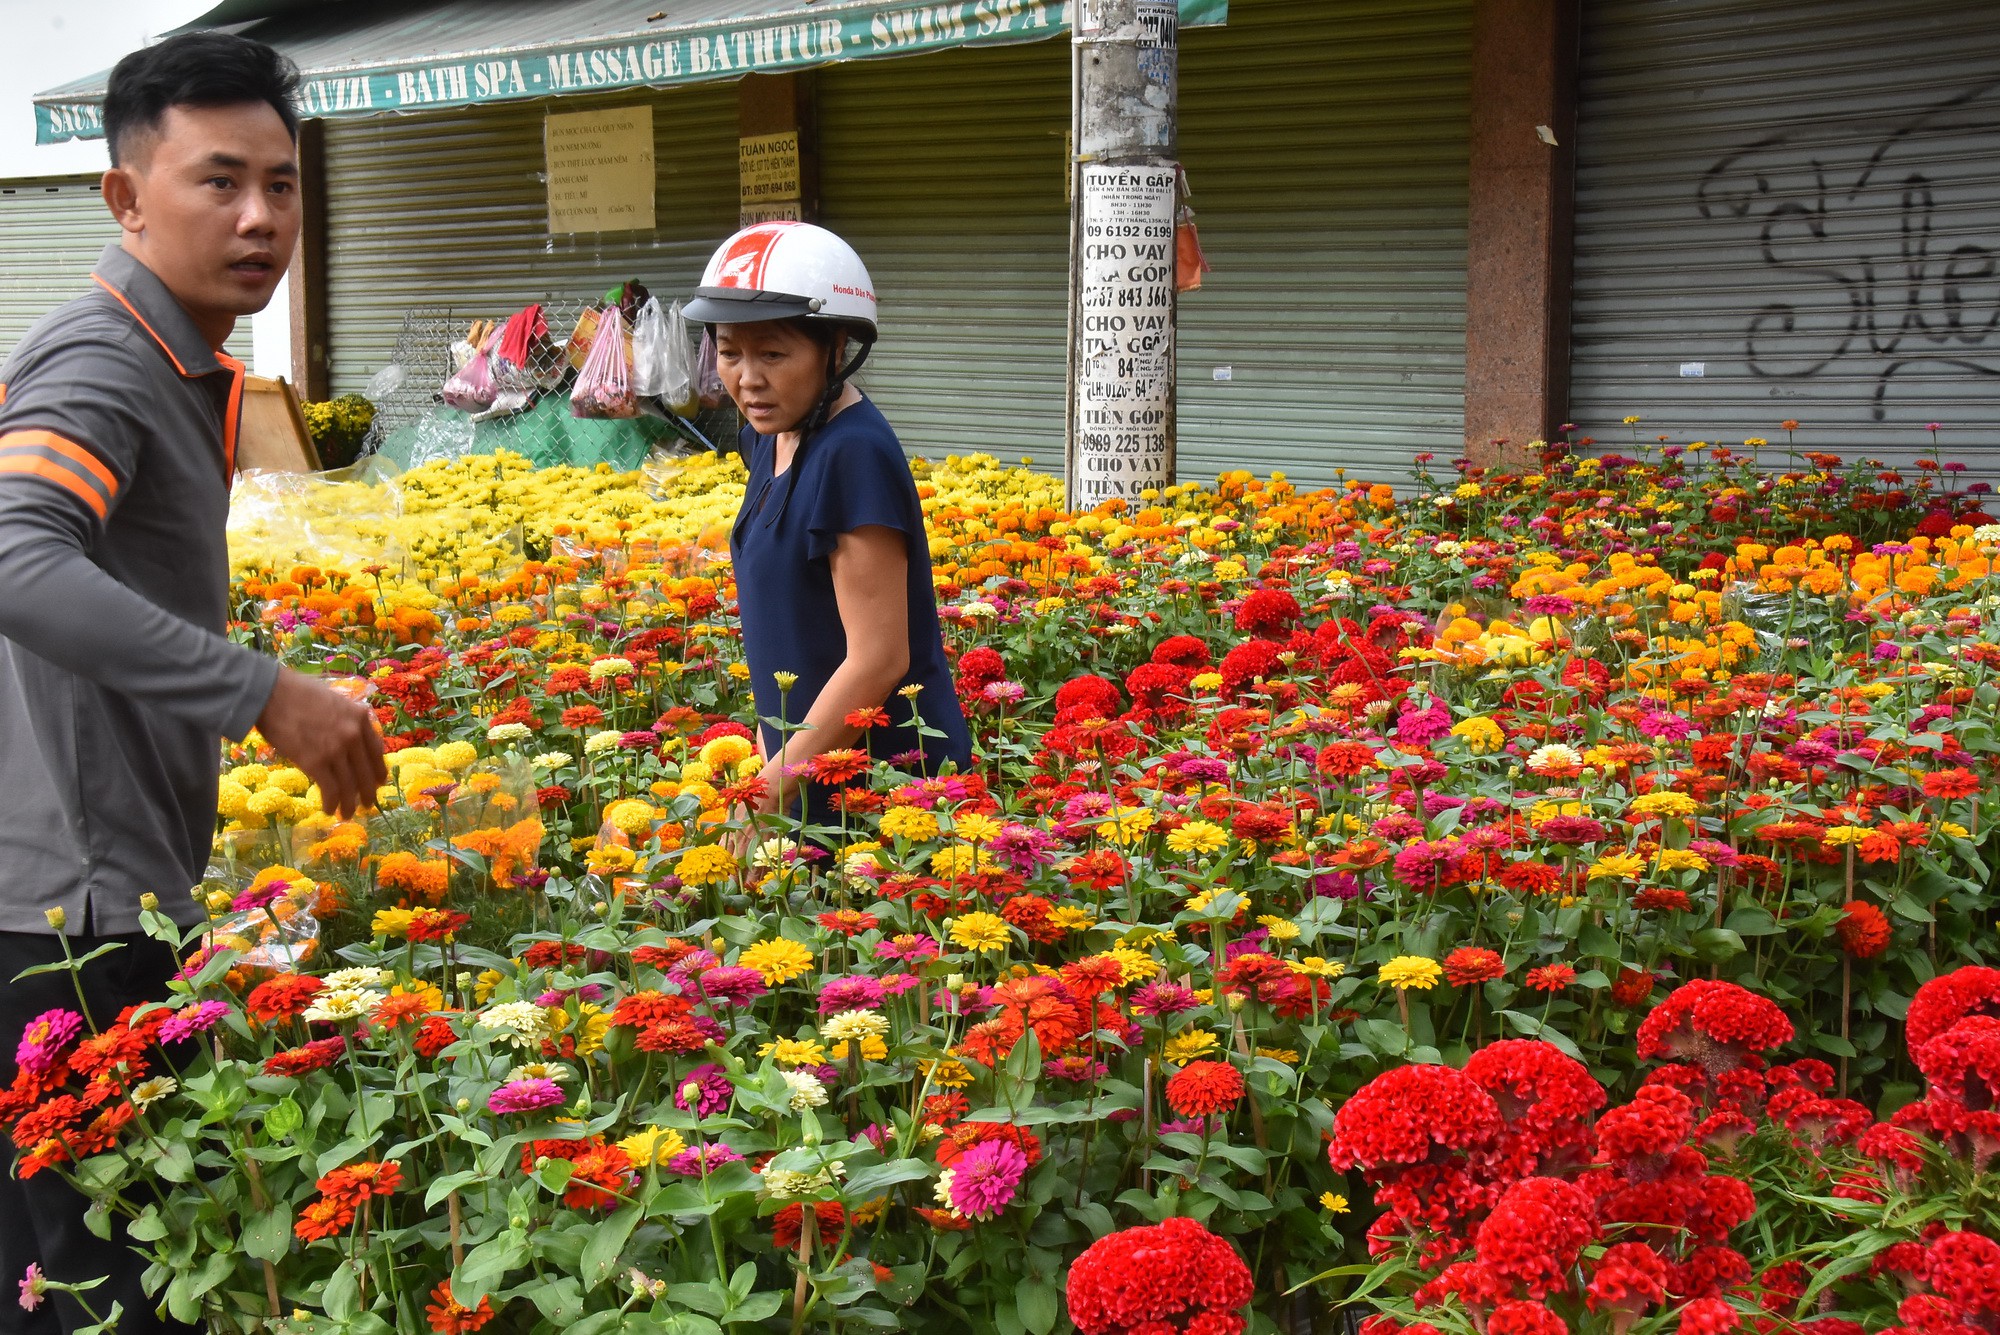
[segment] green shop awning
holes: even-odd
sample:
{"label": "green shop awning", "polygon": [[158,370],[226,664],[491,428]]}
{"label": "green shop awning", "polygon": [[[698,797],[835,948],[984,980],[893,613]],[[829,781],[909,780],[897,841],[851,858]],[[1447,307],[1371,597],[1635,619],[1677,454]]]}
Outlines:
{"label": "green shop awning", "polygon": [[[903,0],[510,0],[226,0],[189,27],[225,26],[268,43],[293,59],[302,71],[301,112],[314,118],[420,111],[510,100],[732,79],[747,73],[793,70],[846,60],[903,55],[968,45],[1031,41],[1068,33],[1072,0],[949,0],[939,4]],[[43,92],[34,98],[39,144],[102,137],[101,104],[109,71]],[[1179,0],[1183,27],[1225,23],[1228,0]]]}

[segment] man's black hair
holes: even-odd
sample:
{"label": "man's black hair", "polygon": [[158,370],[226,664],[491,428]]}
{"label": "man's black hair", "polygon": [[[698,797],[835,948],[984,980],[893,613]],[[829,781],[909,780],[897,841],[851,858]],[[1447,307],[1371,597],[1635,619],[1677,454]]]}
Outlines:
{"label": "man's black hair", "polygon": [[130,136],[157,128],[171,106],[216,107],[262,102],[273,107],[296,142],[298,119],[293,103],[300,77],[294,63],[267,45],[233,33],[200,30],[180,34],[126,55],[112,70],[103,109],[103,120],[112,164],[119,165]]}

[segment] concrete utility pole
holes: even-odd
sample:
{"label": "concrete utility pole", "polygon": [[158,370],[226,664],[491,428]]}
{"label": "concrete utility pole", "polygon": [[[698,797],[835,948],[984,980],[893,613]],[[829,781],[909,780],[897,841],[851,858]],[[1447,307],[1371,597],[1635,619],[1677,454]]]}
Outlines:
{"label": "concrete utility pole", "polygon": [[1175,216],[1177,200],[1177,0],[1079,0],[1074,9],[1073,174],[1067,482],[1070,505],[1083,508],[1174,482],[1176,463],[1175,368]]}

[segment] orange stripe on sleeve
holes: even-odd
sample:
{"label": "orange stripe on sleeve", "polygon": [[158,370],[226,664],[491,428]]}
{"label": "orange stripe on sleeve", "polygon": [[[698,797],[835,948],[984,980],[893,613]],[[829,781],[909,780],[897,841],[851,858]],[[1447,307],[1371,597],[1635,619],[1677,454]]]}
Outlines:
{"label": "orange stripe on sleeve", "polygon": [[106,502],[93,488],[66,465],[38,455],[28,454],[0,455],[0,473],[21,473],[44,478],[66,488],[87,504],[101,521],[109,516]]}
{"label": "orange stripe on sleeve", "polygon": [[109,496],[116,498],[119,488],[115,475],[89,450],[73,441],[47,430],[23,430],[0,434],[0,452],[16,447],[38,447],[51,450],[77,463],[104,485]]}

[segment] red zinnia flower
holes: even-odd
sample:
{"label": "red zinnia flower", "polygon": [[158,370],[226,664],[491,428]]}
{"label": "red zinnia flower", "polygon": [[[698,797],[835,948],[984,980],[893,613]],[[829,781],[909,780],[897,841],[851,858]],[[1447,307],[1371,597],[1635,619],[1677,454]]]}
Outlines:
{"label": "red zinnia flower", "polygon": [[[772,1237],[775,1247],[781,1251],[791,1251],[798,1246],[802,1234],[803,1212],[800,1202],[793,1202],[780,1209],[773,1217]],[[845,1227],[846,1216],[843,1207],[837,1202],[814,1202],[816,1240],[822,1246],[838,1240]]]}
{"label": "red zinnia flower", "polygon": [[1972,771],[1962,766],[1925,774],[1920,782],[1926,796],[1942,799],[1955,799],[1973,796],[1980,790],[1980,779]]}
{"label": "red zinnia flower", "polygon": [[1866,959],[1881,955],[1891,941],[1892,930],[1885,916],[1875,905],[1862,901],[1851,901],[1844,906],[1843,916],[1836,926],[1836,936],[1844,950],[1856,958]]}
{"label": "red zinnia flower", "polygon": [[847,748],[837,748],[815,755],[808,763],[808,773],[812,780],[823,784],[842,785],[867,770],[871,762],[865,753]]}
{"label": "red zinnia flower", "polygon": [[496,1314],[489,1297],[482,1296],[476,1309],[464,1307],[454,1300],[448,1279],[437,1285],[431,1292],[431,1302],[426,1307],[426,1316],[435,1335],[461,1335],[478,1330],[492,1319]]}
{"label": "red zinnia flower", "polygon": [[1450,984],[1457,987],[1475,986],[1502,977],[1506,971],[1502,956],[1492,950],[1479,947],[1460,947],[1450,952],[1443,962],[1444,975]]}
{"label": "red zinnia flower", "polygon": [[1529,970],[1525,978],[1526,985],[1532,989],[1552,993],[1562,991],[1575,981],[1577,971],[1571,966],[1559,963]]}
{"label": "red zinnia flower", "polygon": [[246,1007],[254,1018],[265,1023],[302,1014],[312,1003],[313,999],[324,986],[323,981],[316,976],[285,973],[275,976],[258,985],[246,998]]}
{"label": "red zinnia flower", "polygon": [[344,1200],[321,1198],[310,1203],[302,1209],[294,1225],[295,1235],[303,1241],[312,1242],[336,1235],[344,1231],[352,1222],[356,1213],[354,1204]]}
{"label": "red zinnia flower", "polygon": [[1167,1082],[1166,1099],[1172,1109],[1183,1118],[1203,1117],[1225,1111],[1243,1097],[1246,1087],[1242,1075],[1228,1062],[1196,1061],[1190,1063]]}

